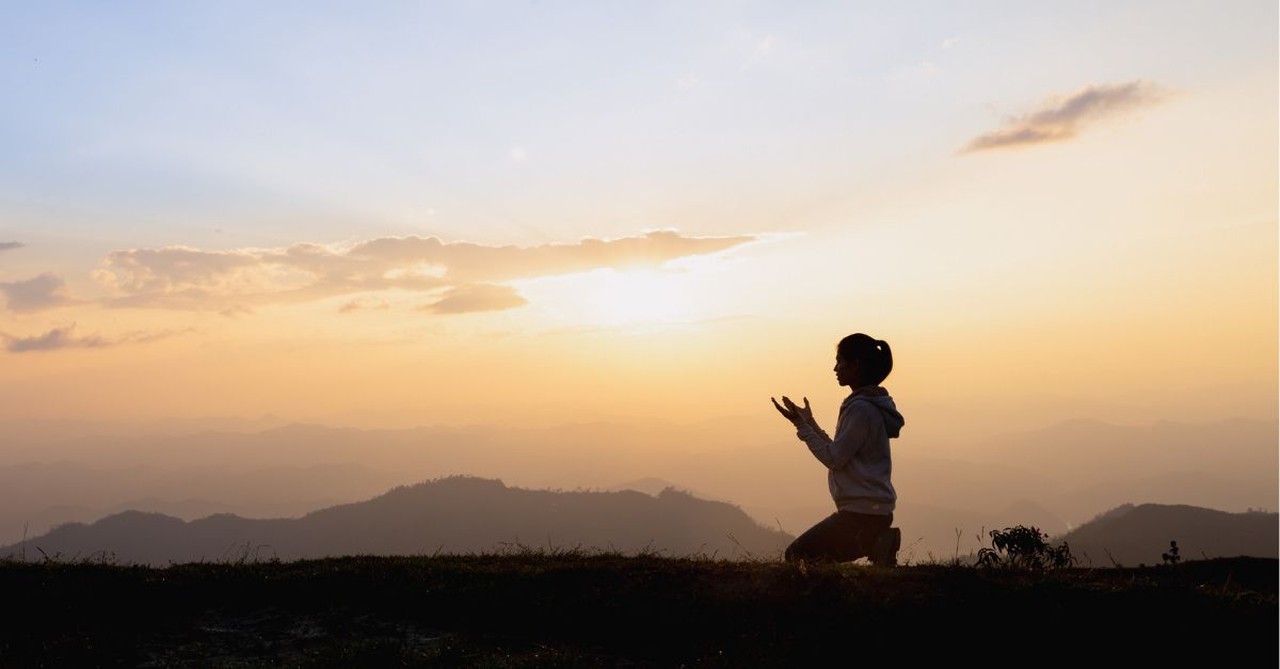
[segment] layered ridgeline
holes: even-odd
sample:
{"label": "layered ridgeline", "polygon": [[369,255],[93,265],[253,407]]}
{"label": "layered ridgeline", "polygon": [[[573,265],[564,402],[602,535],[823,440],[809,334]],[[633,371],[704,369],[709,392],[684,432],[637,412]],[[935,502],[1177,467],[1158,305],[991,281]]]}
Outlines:
{"label": "layered ridgeline", "polygon": [[1081,563],[1097,567],[1153,565],[1165,564],[1164,554],[1171,553],[1171,542],[1176,542],[1179,561],[1244,556],[1275,559],[1280,556],[1280,513],[1258,511],[1232,513],[1186,505],[1124,504],[1057,538],[1054,542],[1065,542]]}
{"label": "layered ridgeline", "polygon": [[[318,509],[370,499],[400,484],[461,474],[499,480],[524,489],[608,489],[623,480],[655,490],[646,480],[655,476],[701,498],[732,502],[764,525],[797,535],[834,510],[822,467],[765,406],[770,415],[687,425],[650,421],[637,424],[587,423],[540,428],[485,425],[374,430],[227,420],[173,423],[140,434],[105,425],[0,421],[0,546],[39,536],[66,522],[91,522],[125,510],[153,511],[190,521],[223,512],[250,518],[294,518]],[[1277,422],[1240,419],[1207,423],[1163,423],[1133,427],[1078,420],[967,444],[907,432],[894,446],[894,482],[900,495],[894,521],[903,531],[903,559],[920,562],[968,555],[985,544],[986,530],[1026,523],[1058,536],[1126,503],[1174,504],[1237,512],[1260,507],[1275,511],[1280,469]]]}
{"label": "layered ridgeline", "polygon": [[317,510],[299,518],[248,519],[226,513],[187,522],[163,514],[125,511],[90,524],[68,523],[45,534],[0,549],[0,557],[83,559],[110,559],[124,563],[160,566],[172,563],[278,558],[284,560],[360,555],[399,555],[491,553],[513,550],[597,550],[627,554],[646,553],[673,557],[711,556],[729,559],[777,558],[793,536],[762,526],[730,503],[707,501],[668,487],[654,496],[634,491],[607,492],[530,490],[508,487],[499,480],[464,477],[450,477],[397,488],[370,500]]}

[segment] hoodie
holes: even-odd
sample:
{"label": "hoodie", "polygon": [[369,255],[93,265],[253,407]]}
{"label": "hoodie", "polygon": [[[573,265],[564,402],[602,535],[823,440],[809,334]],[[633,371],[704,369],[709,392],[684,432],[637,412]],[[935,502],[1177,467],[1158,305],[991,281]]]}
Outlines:
{"label": "hoodie", "polygon": [[815,457],[827,468],[830,493],[839,510],[868,514],[889,515],[895,510],[896,493],[891,481],[890,439],[898,437],[905,421],[886,390],[879,386],[864,386],[854,390],[841,404],[834,439],[819,427],[804,424],[797,427],[797,436],[804,441]]}

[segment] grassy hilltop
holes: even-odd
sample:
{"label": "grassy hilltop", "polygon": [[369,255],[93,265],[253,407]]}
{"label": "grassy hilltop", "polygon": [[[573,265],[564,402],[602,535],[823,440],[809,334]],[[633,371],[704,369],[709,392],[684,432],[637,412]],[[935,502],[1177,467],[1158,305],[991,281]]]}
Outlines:
{"label": "grassy hilltop", "polygon": [[1147,568],[1030,570],[939,564],[881,568],[858,565],[810,565],[527,549],[515,553],[408,557],[355,557],[297,561],[190,563],[157,568],[89,562],[0,562],[0,592],[5,593],[9,621],[0,634],[0,666],[256,667],[437,666],[496,667],[790,667],[851,665],[869,661],[978,663],[1019,667],[1071,661],[1111,667],[1126,661],[1212,661],[1216,667],[1246,660],[1251,667],[1277,664],[1277,560],[1253,558],[1216,559]]}

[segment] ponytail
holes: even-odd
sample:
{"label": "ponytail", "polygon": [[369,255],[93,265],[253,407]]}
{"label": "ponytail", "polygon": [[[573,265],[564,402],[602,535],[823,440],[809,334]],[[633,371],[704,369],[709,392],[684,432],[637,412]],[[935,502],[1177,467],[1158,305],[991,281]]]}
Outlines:
{"label": "ponytail", "polygon": [[881,353],[883,369],[883,375],[880,380],[881,382],[892,371],[893,365],[893,359],[891,350],[888,343],[883,340],[877,340],[876,345],[877,350]]}
{"label": "ponytail", "polygon": [[879,385],[892,371],[893,364],[892,353],[887,341],[875,339],[863,333],[856,333],[843,338],[837,346],[837,354],[847,360],[858,360],[861,371],[859,380],[862,385]]}

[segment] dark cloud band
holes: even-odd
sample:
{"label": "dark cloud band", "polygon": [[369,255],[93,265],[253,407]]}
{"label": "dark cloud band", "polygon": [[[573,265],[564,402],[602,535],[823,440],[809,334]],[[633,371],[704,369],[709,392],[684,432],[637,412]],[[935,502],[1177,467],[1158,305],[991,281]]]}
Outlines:
{"label": "dark cloud band", "polygon": [[41,334],[27,337],[18,337],[0,332],[0,340],[4,340],[5,350],[11,353],[22,353],[77,348],[101,348],[130,343],[143,343],[169,337],[179,333],[171,331],[139,332],[129,333],[116,338],[108,338],[97,335],[75,336],[75,323],[63,327],[55,328]]}

